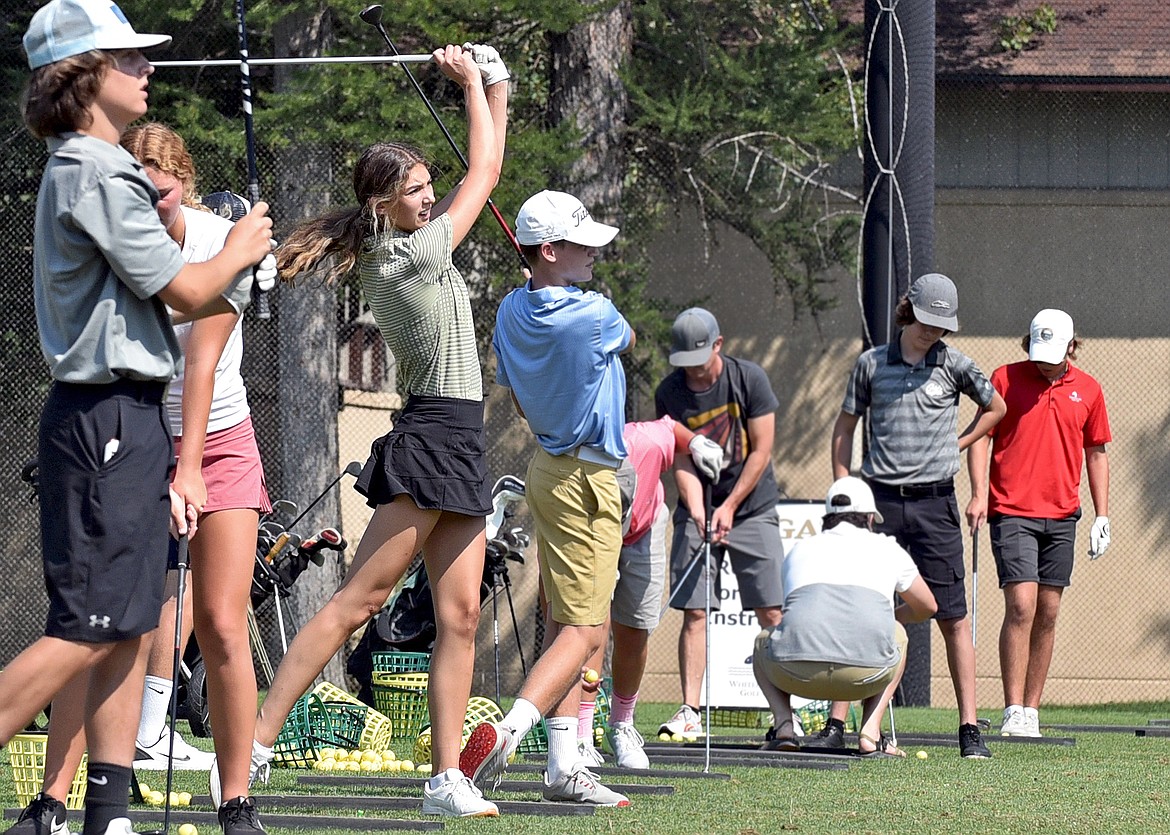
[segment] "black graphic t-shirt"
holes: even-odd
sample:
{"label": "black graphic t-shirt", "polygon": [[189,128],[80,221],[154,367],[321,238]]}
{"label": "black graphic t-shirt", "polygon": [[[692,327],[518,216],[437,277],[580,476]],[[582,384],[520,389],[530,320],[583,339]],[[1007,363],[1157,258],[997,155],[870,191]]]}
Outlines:
{"label": "black graphic t-shirt", "polygon": [[[712,501],[716,507],[728,497],[743,469],[744,461],[751,451],[747,423],[751,419],[775,412],[780,404],[763,369],[754,363],[724,355],[722,371],[717,381],[707,390],[696,392],[687,387],[684,369],[679,368],[666,377],[656,390],[655,401],[657,416],[669,415],[692,430],[720,444],[724,452],[724,467],[719,480],[712,490]],[[773,468],[769,465],[764,470],[755,488],[737,509],[736,519],[749,518],[763,512],[772,512],[779,498]],[[676,512],[676,520],[688,516],[681,504]]]}

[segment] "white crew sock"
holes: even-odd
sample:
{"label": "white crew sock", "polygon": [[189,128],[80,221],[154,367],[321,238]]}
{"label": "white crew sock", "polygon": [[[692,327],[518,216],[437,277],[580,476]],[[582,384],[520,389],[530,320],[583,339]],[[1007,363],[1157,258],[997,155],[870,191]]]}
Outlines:
{"label": "white crew sock", "polygon": [[552,782],[573,771],[580,762],[580,755],[577,744],[578,740],[576,735],[577,725],[577,717],[552,717],[545,720],[548,733],[548,752],[547,769],[549,781]]}
{"label": "white crew sock", "polygon": [[521,739],[534,727],[540,722],[541,718],[540,712],[533,703],[522,698],[517,698],[508,713],[500,723],[515,732],[517,740]]}
{"label": "white crew sock", "polygon": [[164,737],[173,686],[171,679],[147,675],[144,682],[140,722],[136,737],[137,743],[141,748],[153,745]]}

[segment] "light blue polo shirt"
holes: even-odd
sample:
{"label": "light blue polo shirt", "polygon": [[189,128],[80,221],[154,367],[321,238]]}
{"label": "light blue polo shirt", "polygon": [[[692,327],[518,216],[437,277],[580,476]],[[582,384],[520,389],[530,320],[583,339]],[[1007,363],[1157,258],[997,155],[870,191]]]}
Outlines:
{"label": "light blue polo shirt", "polygon": [[633,331],[609,299],[598,293],[573,286],[532,289],[530,283],[507,294],[498,309],[492,345],[498,360],[496,382],[511,389],[540,445],[552,456],[566,453],[586,444],[620,460],[627,456],[623,438],[625,418],[626,378],[619,354],[629,346]]}

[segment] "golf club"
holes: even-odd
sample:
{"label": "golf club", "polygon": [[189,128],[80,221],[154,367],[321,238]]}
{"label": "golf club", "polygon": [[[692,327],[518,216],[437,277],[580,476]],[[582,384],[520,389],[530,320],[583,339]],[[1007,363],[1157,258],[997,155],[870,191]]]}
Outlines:
{"label": "golf club", "polygon": [[[445,137],[448,143],[466,170],[469,166],[468,161],[462,152],[431,102],[406,63],[400,65]],[[379,32],[394,55],[400,55],[382,23],[383,6],[374,3],[364,9],[358,14],[362,21],[372,26]],[[530,272],[530,267],[511,228],[489,196],[486,204],[517,253],[522,269]]]}
{"label": "golf club", "polygon": [[704,773],[709,773],[711,752],[711,660],[710,656],[711,646],[711,602],[712,578],[711,573],[712,515],[712,485],[708,479],[703,478],[704,503],[705,511],[704,551],[705,593],[705,687],[706,697],[705,701],[704,748]]}
{"label": "golf club", "polygon": [[973,649],[977,644],[977,612],[978,590],[978,558],[979,540],[978,529],[973,529],[972,534],[972,638]]}
{"label": "golf club", "polygon": [[[237,28],[239,46],[242,107],[244,114],[245,135],[248,181],[248,195],[253,208],[260,200],[255,133],[253,120],[252,97],[245,17],[246,12],[243,0],[236,0]],[[253,288],[253,296],[256,318],[264,320],[269,319],[271,315],[266,291],[261,291],[254,283]]]}
{"label": "golf club", "polygon": [[338,476],[330,482],[324,490],[289,524],[284,529],[291,530],[310,512],[341,479],[345,475],[356,477],[360,475],[362,468],[361,464],[356,461],[350,461]]}
{"label": "golf club", "polygon": [[170,820],[174,770],[174,752],[175,728],[178,705],[179,677],[183,645],[182,636],[183,613],[187,571],[189,567],[188,540],[187,533],[178,538],[176,562],[178,574],[177,581],[177,592],[173,648],[172,685],[169,708],[168,746],[166,784],[162,828],[147,835],[168,835]]}
{"label": "golf club", "polygon": [[[248,58],[248,63],[253,66],[312,65],[369,63],[425,63],[433,60],[432,54],[408,54],[391,56],[343,56],[264,58]],[[235,59],[181,59],[151,62],[153,67],[160,68],[191,67],[222,67],[239,65],[240,61]]]}

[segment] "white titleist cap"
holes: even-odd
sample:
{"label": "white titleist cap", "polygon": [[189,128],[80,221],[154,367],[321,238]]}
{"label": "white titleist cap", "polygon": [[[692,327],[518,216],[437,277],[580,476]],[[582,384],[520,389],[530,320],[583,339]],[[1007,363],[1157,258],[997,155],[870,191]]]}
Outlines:
{"label": "white titleist cap", "polygon": [[521,245],[539,245],[547,242],[566,241],[588,247],[601,247],[611,242],[618,232],[619,228],[594,221],[585,206],[575,197],[563,192],[544,190],[529,198],[522,206],[516,220],[516,238]]}
{"label": "white titleist cap", "polygon": [[846,513],[865,513],[874,514],[874,520],[878,523],[883,522],[883,517],[877,510],[873,494],[869,486],[862,480],[853,476],[845,476],[835,481],[828,490],[825,507],[826,515]]}
{"label": "white titleist cap", "polygon": [[1074,328],[1073,321],[1067,313],[1058,309],[1045,309],[1038,312],[1032,320],[1030,327],[1029,360],[1058,365],[1066,359],[1069,343],[1074,339]]}
{"label": "white titleist cap", "polygon": [[119,7],[111,0],[52,0],[35,13],[23,38],[23,44],[31,70],[93,50],[145,49],[170,44],[171,36],[159,34],[140,34],[135,31]]}

